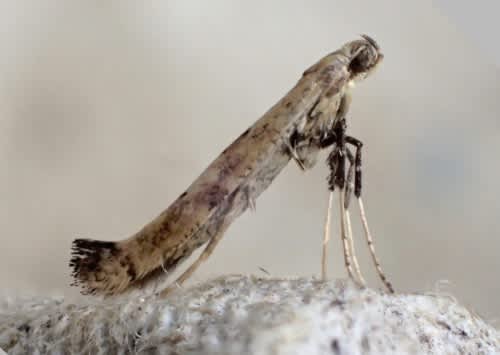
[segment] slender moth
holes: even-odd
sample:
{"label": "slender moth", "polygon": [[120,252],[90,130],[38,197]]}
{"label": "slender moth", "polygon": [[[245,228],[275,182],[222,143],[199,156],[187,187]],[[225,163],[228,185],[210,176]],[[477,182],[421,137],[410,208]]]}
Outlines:
{"label": "slender moth", "polygon": [[[346,43],[339,49],[327,55],[304,72],[300,80],[286,95],[222,152],[190,186],[164,211],[130,238],[116,242],[85,239],[73,240],[70,264],[75,285],[81,286],[85,294],[115,295],[130,289],[140,288],[151,281],[170,274],[201,245],[207,244],[200,256],[163,294],[183,283],[212,252],[231,223],[249,207],[253,208],[257,197],[266,189],[292,158],[302,170],[309,170],[315,165],[319,151],[330,146],[334,147],[329,157],[331,171],[330,182],[331,191],[336,186],[347,193],[351,191],[337,180],[345,180],[345,156],[352,155],[344,145],[350,141],[344,136],[345,120],[351,100],[350,91],[353,83],[367,77],[383,59],[383,55],[375,41],[364,34],[360,39]],[[360,159],[358,164],[350,161],[350,170],[356,169],[356,188],[360,187]],[[345,217],[346,208],[342,208],[341,217]],[[352,180],[347,177],[348,187]]]}

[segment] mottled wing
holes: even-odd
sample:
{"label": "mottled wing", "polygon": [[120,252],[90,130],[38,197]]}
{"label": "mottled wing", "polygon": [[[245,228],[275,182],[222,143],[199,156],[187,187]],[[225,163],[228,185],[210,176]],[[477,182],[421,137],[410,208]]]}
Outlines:
{"label": "mottled wing", "polygon": [[[81,284],[87,293],[115,294],[134,286],[140,286],[162,272],[171,272],[176,266],[211,237],[206,225],[215,223],[228,198],[243,187],[250,189],[248,199],[255,199],[287,163],[290,156],[290,137],[294,135],[299,138],[296,143],[300,144],[299,155],[310,167],[314,164],[318,149],[317,141],[336,112],[348,77],[342,57],[337,64],[334,52],[306,71],[297,85],[263,116],[224,150],[174,203],[137,233],[128,239],[118,242],[104,242],[85,239],[74,240],[71,263],[76,284]],[[268,180],[259,186],[249,180],[264,177]],[[233,219],[246,209],[245,205],[235,213]],[[262,173],[272,169],[272,173]]]}

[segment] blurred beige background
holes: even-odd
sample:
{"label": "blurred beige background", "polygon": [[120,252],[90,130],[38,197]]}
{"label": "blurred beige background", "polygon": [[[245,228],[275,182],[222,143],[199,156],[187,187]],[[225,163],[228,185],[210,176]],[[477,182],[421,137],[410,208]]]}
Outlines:
{"label": "blurred beige background", "polygon": [[[2,292],[76,295],[79,290],[68,287],[70,242],[77,237],[117,240],[131,235],[170,204],[226,146],[280,98],[299,78],[303,70],[328,52],[366,32],[378,40],[386,57],[378,73],[355,89],[349,130],[365,142],[364,195],[367,213],[383,265],[398,290],[416,293],[443,288],[490,320],[500,316],[500,247],[500,170],[498,156],[500,149],[500,74],[492,46],[475,32],[467,32],[472,17],[455,16],[447,10],[448,1],[431,2],[367,1],[155,1],[42,1],[2,2],[0,10],[0,162],[0,231],[1,239],[0,277]],[[260,266],[277,276],[319,274],[322,231],[326,202],[326,167],[322,163],[305,175],[291,164],[257,202],[257,213],[247,213],[233,224],[211,259],[195,274],[194,282],[225,273],[253,273],[261,275]],[[340,242],[335,235],[330,246],[330,277],[344,276]],[[371,285],[378,285],[356,220],[358,253]]]}

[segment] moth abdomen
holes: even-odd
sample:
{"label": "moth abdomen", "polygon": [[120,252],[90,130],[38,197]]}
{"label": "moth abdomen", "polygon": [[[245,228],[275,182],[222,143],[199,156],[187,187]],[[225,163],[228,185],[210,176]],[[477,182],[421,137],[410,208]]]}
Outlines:
{"label": "moth abdomen", "polygon": [[72,275],[74,279],[73,285],[82,285],[84,288],[84,293],[92,294],[99,293],[110,293],[122,288],[124,284],[131,282],[137,278],[136,266],[126,251],[121,247],[119,242],[102,241],[89,239],[77,239],[72,242],[71,258],[69,264],[72,269]]}

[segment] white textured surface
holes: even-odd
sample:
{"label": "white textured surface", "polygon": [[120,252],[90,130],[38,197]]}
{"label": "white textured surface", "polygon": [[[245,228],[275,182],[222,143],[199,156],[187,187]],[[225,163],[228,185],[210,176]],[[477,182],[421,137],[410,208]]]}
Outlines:
{"label": "white textured surface", "polygon": [[268,279],[240,276],[226,276],[186,290],[179,290],[167,299],[127,297],[117,300],[97,301],[91,298],[84,304],[71,304],[55,299],[4,300],[0,307],[0,346],[10,354],[117,353],[213,354],[435,354],[494,354],[500,352],[500,333],[449,297],[434,295],[387,295],[371,289],[359,290],[350,283],[340,280],[323,283],[311,278],[291,279]]}

